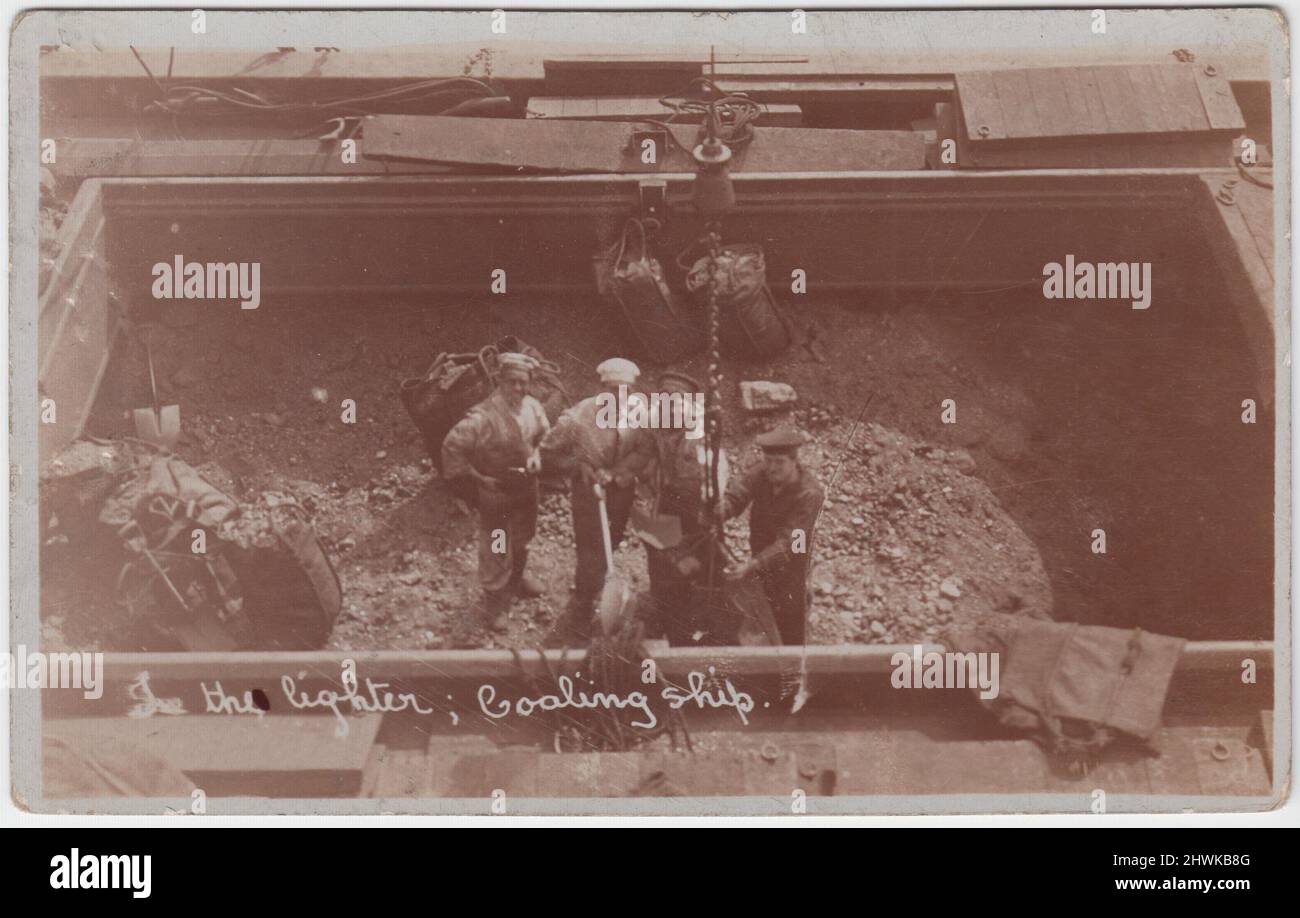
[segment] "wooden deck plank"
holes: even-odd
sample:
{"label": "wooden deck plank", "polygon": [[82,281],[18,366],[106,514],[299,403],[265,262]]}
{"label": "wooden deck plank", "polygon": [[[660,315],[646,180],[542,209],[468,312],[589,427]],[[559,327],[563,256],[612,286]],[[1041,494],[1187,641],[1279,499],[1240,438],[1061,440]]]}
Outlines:
{"label": "wooden deck plank", "polygon": [[360,772],[365,766],[382,718],[381,714],[348,717],[348,734],[336,736],[337,719],[331,716],[269,716],[188,714],[177,716],[157,715],[145,718],[76,718],[47,720],[44,729],[49,736],[92,742],[100,738],[127,739],[166,760],[181,771],[270,771],[288,773],[300,770],[323,769]]}
{"label": "wooden deck plank", "polygon": [[987,140],[1004,139],[1008,137],[1008,120],[1002,109],[992,73],[986,70],[956,75],[958,106],[963,116],[968,137],[972,140]]}
{"label": "wooden deck plank", "polygon": [[1004,118],[1004,136],[1008,138],[1036,137],[1045,135],[1045,130],[1039,120],[1026,70],[1000,70],[993,72],[993,82]]}
{"label": "wooden deck plank", "polygon": [[1107,134],[1113,132],[1107,113],[1094,67],[1082,67],[1071,70],[1069,78],[1083,104],[1083,109],[1087,116],[1083,123],[1087,125],[1086,130],[1079,132],[1088,135]]}
{"label": "wooden deck plank", "polygon": [[1038,121],[1045,136],[1065,136],[1077,130],[1078,115],[1073,106],[1077,101],[1071,94],[1068,82],[1063,79],[1063,74],[1060,68],[1025,71],[1031,97]]}
{"label": "wooden deck plank", "polygon": [[972,142],[1021,141],[1044,138],[1096,138],[1108,135],[1176,135],[1187,143],[1243,127],[1241,114],[1228,82],[1220,74],[1208,75],[1206,65],[1137,64],[1121,66],[1056,67],[1036,69],[1004,69],[956,74],[958,98]]}
{"label": "wooden deck plank", "polygon": [[[406,116],[379,116],[366,120],[364,155],[389,160],[416,160],[466,165],[567,172],[626,173],[692,173],[696,166],[690,154],[698,130],[690,124],[672,128],[667,150],[659,150],[654,163],[642,162],[640,148],[634,148],[633,133],[639,126],[626,123],[535,119],[531,120]],[[734,153],[732,171],[798,172],[923,169],[925,143],[920,135],[909,131],[875,131],[758,127],[751,142]]]}
{"label": "wooden deck plank", "polygon": [[1130,78],[1130,68],[1094,67],[1092,71],[1099,96],[1104,107],[1110,133],[1125,134],[1154,132],[1150,117],[1142,100],[1144,95],[1141,84],[1135,86]]}
{"label": "wooden deck plank", "polygon": [[130,176],[150,177],[219,176],[279,176],[421,174],[443,174],[451,171],[449,167],[431,163],[407,162],[385,163],[365,158],[365,139],[358,139],[356,163],[344,163],[339,143],[310,140],[266,140],[142,141],[113,138],[66,138],[57,140],[58,161],[50,167],[56,176],[74,178]]}
{"label": "wooden deck plank", "polygon": [[397,748],[374,744],[374,730],[354,729],[348,738],[334,737],[329,718],[218,719],[194,715],[123,722],[120,718],[61,722],[47,741],[126,741],[167,760],[212,795],[259,793],[278,797],[338,794],[400,799],[439,798],[481,799],[486,813],[497,790],[512,798],[609,798],[638,795],[755,796],[787,800],[796,787],[809,795],[863,796],[975,794],[1078,795],[1080,810],[1087,808],[1094,788],[1112,795],[1265,796],[1270,790],[1266,756],[1250,739],[1254,725],[1164,727],[1152,739],[1153,757],[1127,747],[1109,748],[1087,772],[1067,772],[1030,739],[965,740],[940,738],[923,729],[894,729],[733,732],[696,732],[696,753],[655,749],[640,752],[559,754],[527,747],[496,748],[483,736],[439,737],[426,748]]}
{"label": "wooden deck plank", "polygon": [[[697,124],[703,120],[703,113],[679,113],[651,97],[597,96],[548,96],[531,98],[528,103],[528,117],[571,120],[622,121],[633,121],[649,119],[667,120],[672,117],[675,122]],[[802,110],[799,105],[782,103],[765,103],[756,124],[770,126],[798,127],[802,122]]]}
{"label": "wooden deck plank", "polygon": [[373,748],[365,769],[366,773],[362,788],[362,796],[385,798],[415,798],[431,796],[430,765],[427,753],[422,749],[398,749],[376,744]]}
{"label": "wooden deck plank", "polygon": [[1153,84],[1159,90],[1163,103],[1161,107],[1167,130],[1180,132],[1205,131],[1211,128],[1195,81],[1187,71],[1188,65],[1154,66],[1149,67]]}

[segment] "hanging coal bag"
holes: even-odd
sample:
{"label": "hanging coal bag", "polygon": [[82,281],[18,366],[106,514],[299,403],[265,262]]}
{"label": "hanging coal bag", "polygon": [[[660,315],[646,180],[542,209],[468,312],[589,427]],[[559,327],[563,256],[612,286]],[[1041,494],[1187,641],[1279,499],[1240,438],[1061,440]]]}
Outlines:
{"label": "hanging coal bag", "polygon": [[618,243],[597,254],[593,261],[597,290],[608,304],[618,326],[637,356],[659,364],[671,364],[700,349],[703,344],[702,328],[687,312],[666,282],[661,264],[650,253],[646,225],[634,218],[627,221]]}
{"label": "hanging coal bag", "polygon": [[687,271],[686,287],[701,306],[707,305],[711,283],[715,284],[719,315],[719,341],[723,352],[734,357],[770,358],[784,350],[790,342],[790,332],[786,320],[766,283],[764,254],[760,245],[734,242],[725,246],[718,253],[714,267],[708,254],[698,258]]}

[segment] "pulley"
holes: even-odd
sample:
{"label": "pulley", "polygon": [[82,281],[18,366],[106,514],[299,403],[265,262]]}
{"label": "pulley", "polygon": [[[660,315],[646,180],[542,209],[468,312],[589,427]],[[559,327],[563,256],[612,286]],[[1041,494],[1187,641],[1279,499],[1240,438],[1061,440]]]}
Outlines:
{"label": "pulley", "polygon": [[697,171],[693,186],[693,204],[700,217],[707,223],[716,221],[734,209],[735,201],[734,188],[727,164],[732,156],[732,150],[719,138],[720,130],[716,107],[710,105],[705,121],[705,138],[693,150]]}

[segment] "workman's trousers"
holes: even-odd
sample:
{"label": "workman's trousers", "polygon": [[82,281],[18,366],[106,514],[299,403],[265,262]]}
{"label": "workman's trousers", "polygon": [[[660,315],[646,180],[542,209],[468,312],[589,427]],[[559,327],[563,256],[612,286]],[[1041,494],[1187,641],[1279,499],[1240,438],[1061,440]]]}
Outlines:
{"label": "workman's trousers", "polygon": [[647,546],[646,552],[651,602],[647,624],[647,637],[665,636],[672,646],[681,646],[693,643],[692,636],[699,629],[698,612],[699,592],[695,586],[695,577],[681,574],[677,567],[678,560],[688,554],[671,550],[659,550]]}
{"label": "workman's trousers", "polygon": [[[607,571],[598,502],[591,485],[584,483],[581,477],[575,475],[571,480],[570,496],[576,557],[573,610],[584,617],[590,614],[604,584]],[[617,549],[623,539],[635,495],[635,486],[630,484],[623,486],[612,483],[605,486],[606,502],[612,548]]]}
{"label": "workman's trousers", "polygon": [[537,479],[531,476],[522,483],[506,489],[480,486],[478,490],[479,511],[478,534],[478,576],[489,606],[507,605],[517,588],[526,564],[529,544],[535,535],[539,496]]}
{"label": "workman's trousers", "polygon": [[801,559],[772,570],[760,572],[759,578],[784,645],[804,644],[809,602],[807,576],[810,564],[805,560]]}

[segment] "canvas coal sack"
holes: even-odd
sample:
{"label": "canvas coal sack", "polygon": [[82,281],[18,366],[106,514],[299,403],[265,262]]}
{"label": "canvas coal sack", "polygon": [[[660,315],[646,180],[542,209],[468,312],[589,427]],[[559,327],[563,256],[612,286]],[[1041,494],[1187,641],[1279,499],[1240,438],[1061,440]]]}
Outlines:
{"label": "canvas coal sack", "polygon": [[786,348],[792,339],[788,323],[766,283],[763,248],[755,244],[733,243],[725,246],[718,252],[715,265],[709,255],[698,258],[687,272],[686,287],[701,306],[707,304],[711,284],[715,290],[720,314],[719,339],[723,352],[733,357],[748,358],[770,358]]}
{"label": "canvas coal sack", "polygon": [[970,640],[958,642],[961,651],[978,650],[1000,654],[998,697],[983,702],[1005,726],[1032,731],[1049,752],[1076,759],[1097,752],[1122,735],[1148,742],[1159,728],[1166,695],[1185,643],[1184,639],[1151,633],[1147,631],[1024,619],[1009,627],[984,631]]}
{"label": "canvas coal sack", "polygon": [[188,650],[314,649],[325,645],[341,608],[343,588],[302,504],[290,495],[267,491],[249,501],[237,502],[180,459],[158,456],[142,465],[100,509],[99,522],[116,533],[124,553],[115,588],[115,600],[138,622]]}
{"label": "canvas coal sack", "polygon": [[450,429],[464,417],[471,407],[489,396],[497,384],[498,367],[497,358],[500,353],[523,353],[538,360],[529,393],[542,404],[552,424],[571,402],[561,380],[559,366],[545,358],[538,349],[509,334],[474,353],[440,353],[423,375],[402,380],[398,395],[420,433],[434,465],[441,471],[442,443]]}
{"label": "canvas coal sack", "polygon": [[598,291],[610,306],[618,325],[639,356],[659,364],[670,364],[701,348],[703,344],[702,330],[685,311],[666,281],[660,263],[650,253],[646,227],[640,220],[630,219],[625,225],[619,240],[615,245],[595,256],[593,263]]}

